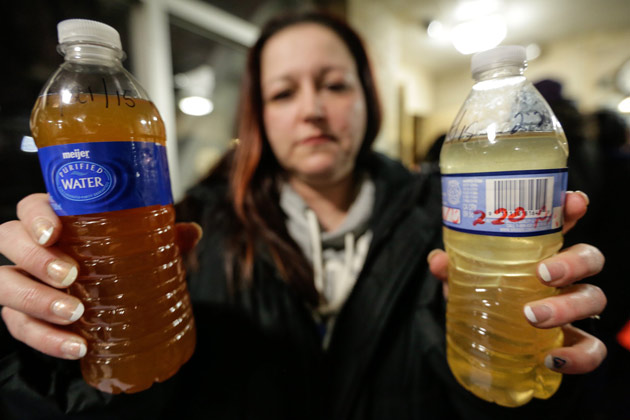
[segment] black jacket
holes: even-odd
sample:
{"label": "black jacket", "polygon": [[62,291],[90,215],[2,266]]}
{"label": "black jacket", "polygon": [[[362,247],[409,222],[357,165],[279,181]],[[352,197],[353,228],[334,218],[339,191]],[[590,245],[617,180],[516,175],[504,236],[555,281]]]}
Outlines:
{"label": "black jacket", "polygon": [[155,418],[254,419],[478,419],[590,418],[588,412],[577,408],[581,397],[570,378],[565,377],[560,390],[548,401],[535,400],[518,409],[507,409],[480,400],[455,383],[445,359],[444,303],[440,282],[430,274],[426,260],[429,251],[441,246],[441,198],[438,172],[425,169],[421,174],[412,174],[397,163],[375,153],[368,166],[376,187],[375,208],[370,226],[374,234],[366,262],[351,295],[339,314],[329,349],[323,352],[320,335],[307,307],[281,279],[273,263],[264,250],[256,256],[252,288],[230,294],[226,286],[223,252],[225,238],[225,184],[203,183],[192,189],[190,199],[198,210],[195,218],[204,222],[204,236],[198,246],[198,267],[189,276],[198,332],[198,343],[194,356],[175,377],[138,394],[112,396],[92,389],[81,380],[77,362],[54,359],[40,354],[4,336],[0,369],[0,419],[151,419]]}

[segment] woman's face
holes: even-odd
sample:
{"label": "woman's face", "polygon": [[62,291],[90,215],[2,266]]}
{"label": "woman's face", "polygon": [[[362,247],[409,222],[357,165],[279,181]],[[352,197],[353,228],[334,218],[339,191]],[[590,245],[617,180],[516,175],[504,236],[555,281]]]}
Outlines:
{"label": "woman's face", "polygon": [[352,55],[341,39],[331,30],[318,24],[304,23],[284,29],[271,37],[264,46],[261,55],[261,82],[265,131],[273,152],[280,164],[288,173],[290,178],[296,178],[313,185],[324,185],[336,182],[351,174],[366,130],[366,107],[364,95]]}

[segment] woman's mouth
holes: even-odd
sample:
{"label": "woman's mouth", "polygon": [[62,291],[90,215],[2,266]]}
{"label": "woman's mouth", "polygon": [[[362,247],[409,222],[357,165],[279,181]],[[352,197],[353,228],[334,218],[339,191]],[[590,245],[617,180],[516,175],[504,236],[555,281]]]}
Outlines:
{"label": "woman's mouth", "polygon": [[333,136],[325,134],[321,134],[317,135],[311,136],[305,138],[300,141],[300,144],[305,145],[316,145],[326,143],[333,142],[336,140]]}

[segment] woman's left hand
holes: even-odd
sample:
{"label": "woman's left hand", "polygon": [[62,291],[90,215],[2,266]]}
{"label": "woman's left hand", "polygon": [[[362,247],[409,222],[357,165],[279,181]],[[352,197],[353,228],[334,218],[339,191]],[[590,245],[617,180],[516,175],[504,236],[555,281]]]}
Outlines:
{"label": "woman's left hand", "polygon": [[[524,315],[533,326],[540,328],[562,327],[564,334],[564,347],[554,349],[546,356],[545,363],[548,368],[567,374],[584,373],[592,371],[600,365],[606,356],[607,351],[605,345],[597,338],[571,325],[571,322],[600,315],[606,305],[606,297],[599,287],[589,284],[572,284],[580,280],[598,273],[603,269],[604,257],[597,248],[586,244],[579,244],[568,248],[538,264],[537,272],[540,282],[548,286],[561,288],[559,295],[528,303],[524,308]],[[572,228],[579,219],[585,214],[588,203],[587,195],[579,193],[567,193],[565,209],[565,232]],[[429,254],[428,259],[431,271],[436,277],[443,281],[445,298],[448,294],[447,274],[448,256],[443,250],[434,250]]]}

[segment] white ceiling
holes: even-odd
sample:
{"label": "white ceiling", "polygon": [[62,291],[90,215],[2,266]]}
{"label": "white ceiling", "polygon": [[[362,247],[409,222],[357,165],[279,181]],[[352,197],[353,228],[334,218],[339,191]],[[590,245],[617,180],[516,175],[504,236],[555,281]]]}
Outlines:
{"label": "white ceiling", "polygon": [[[506,20],[508,29],[506,38],[501,44],[514,44],[527,45],[534,42],[543,45],[551,40],[602,30],[630,30],[630,0],[497,0],[498,8],[496,12]],[[432,20],[437,19],[448,25],[458,23],[455,13],[456,6],[464,0],[388,0],[381,4],[400,22],[406,26],[407,40],[415,53],[433,58],[425,62],[430,70],[437,71],[456,65],[458,66],[468,62],[470,58],[460,54],[447,42],[440,42],[428,37],[426,33],[426,25]],[[627,54],[630,58],[630,44]]]}

